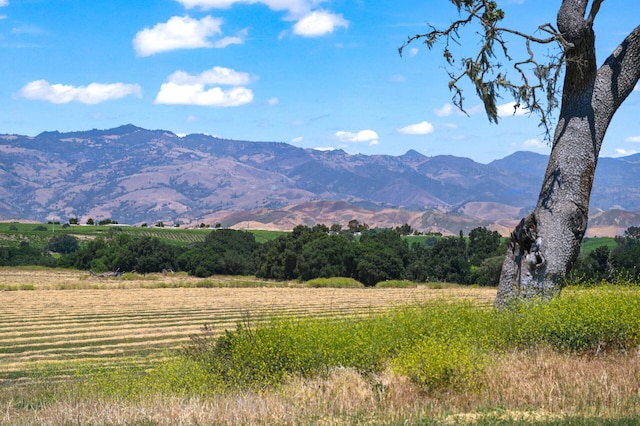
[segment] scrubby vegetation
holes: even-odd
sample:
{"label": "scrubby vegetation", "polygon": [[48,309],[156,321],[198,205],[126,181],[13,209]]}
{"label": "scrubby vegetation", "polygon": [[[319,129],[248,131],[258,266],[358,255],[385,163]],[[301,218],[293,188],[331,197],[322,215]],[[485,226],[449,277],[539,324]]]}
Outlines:
{"label": "scrubby vegetation", "polygon": [[364,374],[381,373],[386,367],[410,378],[425,391],[479,386],[489,360],[500,354],[516,350],[523,351],[546,347],[563,354],[596,354],[635,350],[640,342],[640,291],[628,288],[602,288],[598,290],[572,291],[550,302],[530,302],[505,310],[495,310],[467,302],[450,303],[441,299],[416,306],[400,308],[387,313],[347,319],[280,318],[258,326],[247,320],[239,324],[235,331],[226,333],[215,341],[208,338],[210,331],[205,327],[202,335],[195,337],[183,352],[187,357],[204,365],[211,375],[210,380],[218,386],[239,388],[277,384],[294,376],[322,375],[335,368],[348,366]]}
{"label": "scrubby vegetation", "polygon": [[[530,302],[505,310],[495,310],[481,304],[440,299],[381,312],[338,318],[317,318],[282,315],[270,318],[245,316],[234,329],[220,334],[207,325],[176,353],[170,354],[150,368],[126,365],[116,368],[89,364],[77,369],[70,380],[59,382],[46,379],[46,370],[40,373],[44,380],[40,391],[28,394],[22,389],[0,401],[8,413],[23,414],[25,419],[42,419],[54,412],[68,423],[87,421],[92,416],[103,416],[104,424],[119,423],[102,410],[107,406],[129,420],[118,424],[170,424],[178,421],[180,413],[190,413],[181,424],[407,424],[603,424],[631,424],[640,413],[640,399],[637,386],[640,379],[640,361],[637,350],[640,339],[640,292],[635,285],[620,287],[570,288],[552,302]],[[75,418],[61,413],[72,406]]]}

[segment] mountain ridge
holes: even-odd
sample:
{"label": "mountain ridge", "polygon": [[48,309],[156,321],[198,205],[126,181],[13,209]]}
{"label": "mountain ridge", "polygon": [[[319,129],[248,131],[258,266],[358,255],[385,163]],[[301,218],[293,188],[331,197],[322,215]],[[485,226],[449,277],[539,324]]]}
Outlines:
{"label": "mountain ridge", "polygon": [[[379,214],[386,210],[396,210],[396,218],[406,218],[416,229],[458,233],[457,230],[439,226],[437,222],[469,227],[466,221],[445,220],[439,216],[470,217],[480,224],[505,230],[536,202],[547,159],[544,155],[521,151],[484,165],[467,158],[444,155],[429,157],[411,149],[401,156],[349,154],[342,150],[324,151],[301,148],[282,142],[239,141],[200,134],[180,136],[166,130],[149,130],[129,124],[110,129],[64,132],[44,132],[36,136],[0,134],[0,219],[65,220],[71,217],[102,219],[110,218],[126,223],[157,222],[191,224],[213,220],[234,227],[233,217],[246,218],[245,223],[263,224],[265,228],[279,226],[285,229],[294,219],[304,223],[345,217],[323,210],[321,202],[343,202],[346,217],[357,214],[382,226],[391,224],[393,214]],[[601,158],[596,176],[591,206],[593,212],[615,209],[633,212],[640,209],[640,163],[637,155],[627,158]],[[272,223],[248,220],[252,214],[257,217],[280,217]],[[319,203],[313,214],[309,203]]]}

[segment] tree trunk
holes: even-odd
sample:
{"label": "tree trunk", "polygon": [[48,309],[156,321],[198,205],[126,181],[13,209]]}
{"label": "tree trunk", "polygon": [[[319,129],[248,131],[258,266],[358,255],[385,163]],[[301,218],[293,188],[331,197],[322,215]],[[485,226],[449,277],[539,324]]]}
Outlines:
{"label": "tree trunk", "polygon": [[496,306],[504,306],[516,300],[535,298],[549,299],[560,292],[566,275],[577,258],[587,225],[589,201],[598,157],[606,130],[616,110],[633,89],[640,76],[640,26],[633,31],[605,62],[601,69],[596,68],[593,22],[597,9],[585,17],[588,1],[564,0],[558,15],[558,28],[564,36],[567,47],[565,51],[566,66],[561,109],[549,160],[537,205],[532,213],[525,217],[511,234],[509,247],[501,275],[496,302]]}

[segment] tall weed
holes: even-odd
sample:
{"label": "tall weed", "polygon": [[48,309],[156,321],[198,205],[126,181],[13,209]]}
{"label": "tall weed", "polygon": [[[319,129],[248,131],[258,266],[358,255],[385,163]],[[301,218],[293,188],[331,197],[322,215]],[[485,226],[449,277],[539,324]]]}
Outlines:
{"label": "tall weed", "polygon": [[636,346],[640,343],[640,292],[636,289],[620,287],[601,287],[596,289],[568,290],[560,297],[547,302],[539,301],[525,302],[498,316],[495,326],[501,330],[503,342],[506,346],[525,347],[547,344],[559,351],[582,352],[586,351],[599,352],[605,349],[626,350]]}
{"label": "tall weed", "polygon": [[[201,395],[215,390],[261,388],[265,386],[277,386],[294,377],[326,377],[337,368],[348,368],[366,376],[373,376],[389,370],[409,378],[425,390],[432,391],[474,389],[481,385],[490,359],[501,354],[526,349],[549,347],[560,353],[575,353],[630,350],[640,345],[640,290],[629,288],[600,288],[593,289],[568,289],[560,297],[548,302],[537,301],[524,303],[507,310],[496,310],[466,302],[429,301],[422,304],[349,318],[293,318],[285,314],[271,319],[246,317],[233,331],[227,331],[219,337],[207,326],[184,347],[180,357],[172,357],[149,372],[128,374],[136,380],[124,380],[115,393],[134,395],[144,391]],[[106,374],[102,382],[105,388],[119,382]]]}

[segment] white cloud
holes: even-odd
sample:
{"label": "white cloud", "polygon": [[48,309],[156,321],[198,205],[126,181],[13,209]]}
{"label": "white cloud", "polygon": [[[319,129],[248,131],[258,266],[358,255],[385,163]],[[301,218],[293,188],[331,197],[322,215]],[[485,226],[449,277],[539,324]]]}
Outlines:
{"label": "white cloud", "polygon": [[9,5],[9,1],[7,0],[0,0],[0,7],[8,6]]}
{"label": "white cloud", "polygon": [[92,83],[87,86],[74,86],[59,84],[51,84],[45,80],[37,80],[27,84],[18,92],[18,96],[32,100],[42,100],[57,104],[64,104],[74,101],[86,104],[97,104],[106,101],[118,99],[132,95],[142,98],[142,90],[140,86],[135,84],[114,83],[110,84]]}
{"label": "white cloud", "polygon": [[628,150],[620,148],[616,148],[615,151],[616,156],[627,156],[632,155],[637,153],[639,151],[633,150]]}
{"label": "white cloud", "polygon": [[367,130],[362,130],[356,133],[345,131],[338,131],[335,135],[340,141],[345,142],[361,143],[362,142],[369,142],[370,145],[374,145],[378,144],[379,135],[373,130],[365,129]]}
{"label": "white cloud", "polygon": [[[251,79],[250,74],[223,67],[214,67],[195,76],[182,71],[177,71],[170,75],[167,82],[162,84],[160,90],[155,99],[155,104],[169,104],[223,107],[241,106],[253,101],[253,92],[242,85],[250,83]],[[211,85],[226,85],[235,86],[228,89],[223,89],[219,87],[206,88]]]}
{"label": "white cloud", "polygon": [[625,137],[625,142],[640,143],[640,136],[631,136],[626,138]]}
{"label": "white cloud", "polygon": [[348,28],[349,21],[345,20],[342,15],[336,14],[322,10],[318,10],[310,13],[298,21],[294,26],[293,30],[294,34],[306,37],[316,37],[325,35],[334,32],[335,29],[341,27]]}
{"label": "white cloud", "polygon": [[528,113],[528,111],[520,106],[516,107],[516,102],[510,102],[505,104],[499,105],[497,108],[499,117],[513,116],[514,115],[518,116],[522,116]]}
{"label": "white cloud", "polygon": [[168,77],[168,81],[178,84],[196,84],[213,85],[217,84],[226,85],[233,85],[237,86],[250,84],[251,80],[251,76],[247,73],[243,72],[238,72],[229,68],[215,66],[210,69],[203,72],[197,75],[191,75],[183,71],[176,71]]}
{"label": "white cloud", "polygon": [[249,103],[253,100],[253,91],[244,87],[236,87],[226,90],[219,87],[214,87],[206,90],[203,84],[185,85],[180,85],[170,82],[162,84],[155,101],[156,104],[170,104],[189,105],[204,106],[223,107],[240,106]]}
{"label": "white cloud", "polygon": [[262,4],[275,11],[287,11],[292,18],[303,16],[309,12],[311,8],[318,1],[312,0],[178,0],[178,2],[188,9],[197,7],[204,10],[217,9],[227,9],[236,3],[241,4]]}
{"label": "white cloud", "polygon": [[636,84],[636,85],[634,89],[634,91],[640,91],[640,83]]}
{"label": "white cloud", "polygon": [[441,117],[447,117],[453,114],[455,110],[457,110],[458,109],[451,104],[445,104],[440,108],[434,109],[434,112],[436,116]]}
{"label": "white cloud", "polygon": [[280,100],[276,97],[272,97],[267,101],[268,105],[273,106],[278,105],[279,101]]}
{"label": "white cloud", "polygon": [[46,34],[46,31],[42,28],[36,25],[30,24],[21,24],[17,26],[12,28],[11,31],[12,34],[21,35],[38,36]]}
{"label": "white cloud", "polygon": [[549,147],[546,143],[537,139],[527,139],[529,140],[525,140],[522,144],[523,147],[529,149],[541,149]]}
{"label": "white cloud", "polygon": [[212,47],[217,48],[225,48],[231,45],[238,44],[243,44],[247,34],[246,29],[241,32],[242,35],[232,36],[228,36],[221,39],[217,40],[213,43]]}
{"label": "white cloud", "polygon": [[[245,4],[250,5],[261,4],[266,6],[273,11],[284,12],[288,13],[284,19],[290,21],[297,21],[293,29],[294,34],[306,37],[316,37],[328,34],[333,32],[338,28],[342,27],[347,28],[349,23],[342,15],[319,9],[314,8],[325,0],[176,0],[188,9],[195,8],[199,8],[203,10],[218,9],[227,9],[236,4]],[[280,33],[279,38],[280,40],[289,32],[285,31]]]}
{"label": "white cloud", "polygon": [[402,128],[397,129],[398,133],[409,135],[426,135],[434,132],[434,128],[433,124],[427,121],[422,121],[422,122],[414,124],[409,125]]}
{"label": "white cloud", "polygon": [[409,49],[409,57],[414,57],[419,53],[419,49],[415,47],[413,47]]}
{"label": "white cloud", "polygon": [[312,149],[320,151],[332,151],[336,149],[337,148],[331,147],[317,147]]}
{"label": "white cloud", "polygon": [[232,44],[241,44],[246,34],[246,29],[235,37],[226,37],[213,42],[209,38],[222,34],[221,27],[224,20],[207,16],[199,20],[186,16],[182,17],[174,16],[165,23],[158,23],[152,29],[146,28],[138,32],[133,40],[134,48],[138,56],[149,56],[157,53],[180,49],[209,48],[222,48]]}
{"label": "white cloud", "polygon": [[406,78],[404,75],[396,74],[391,76],[390,75],[389,79],[391,82],[404,83],[408,80]]}
{"label": "white cloud", "polygon": [[302,142],[303,141],[303,137],[299,136],[300,137],[296,137],[291,140],[292,145],[293,144],[297,144]]}

